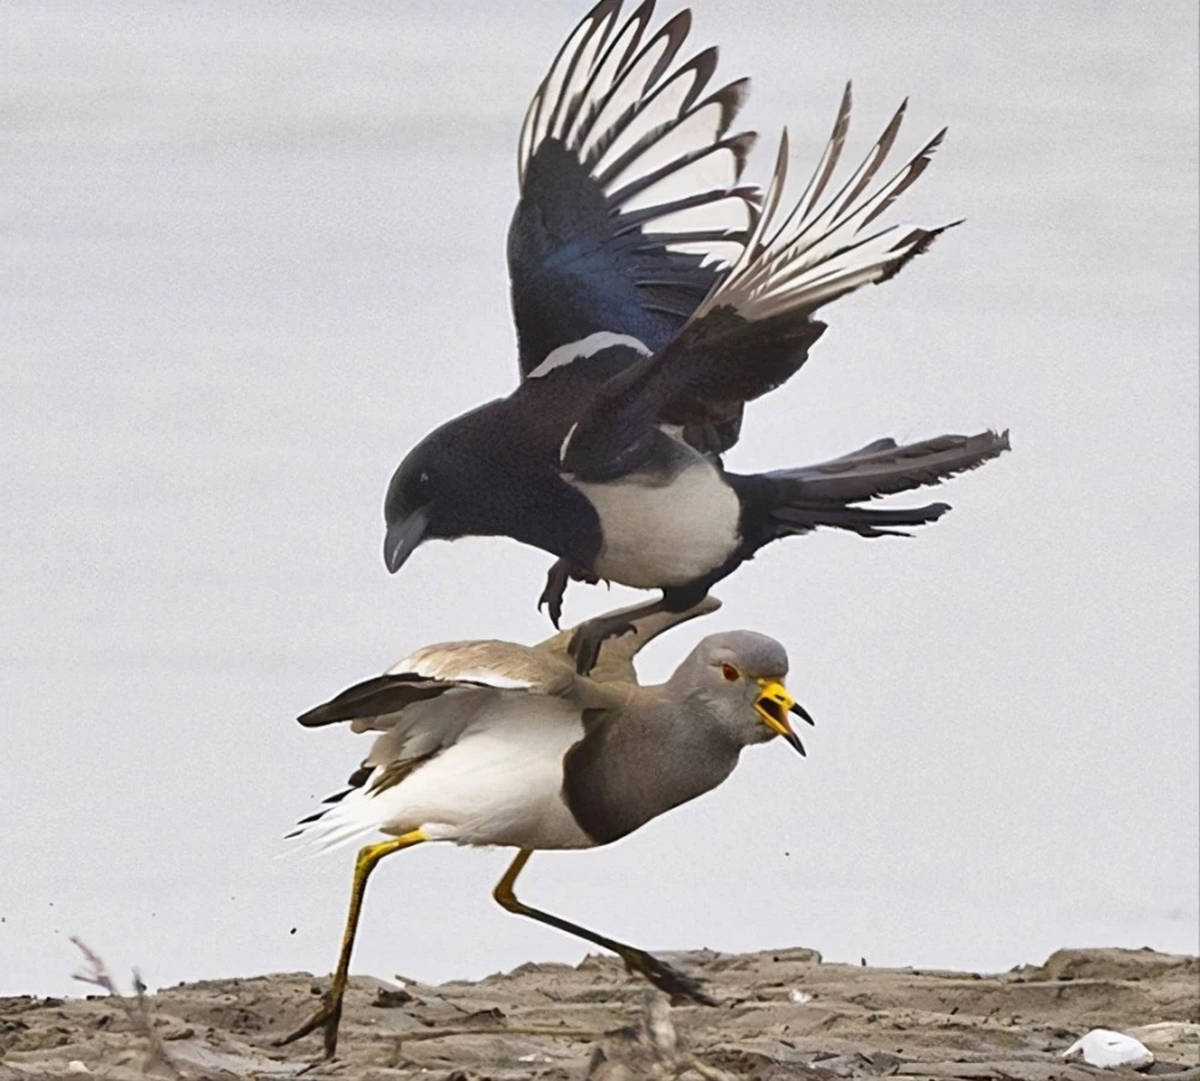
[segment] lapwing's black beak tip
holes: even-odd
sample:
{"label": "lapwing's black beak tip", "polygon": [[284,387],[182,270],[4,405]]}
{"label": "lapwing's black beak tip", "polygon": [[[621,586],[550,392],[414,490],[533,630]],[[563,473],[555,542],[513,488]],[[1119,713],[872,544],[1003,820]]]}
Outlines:
{"label": "lapwing's black beak tip", "polygon": [[794,701],[789,708],[789,712],[805,721],[808,724],[815,727],[815,721],[805,708]]}

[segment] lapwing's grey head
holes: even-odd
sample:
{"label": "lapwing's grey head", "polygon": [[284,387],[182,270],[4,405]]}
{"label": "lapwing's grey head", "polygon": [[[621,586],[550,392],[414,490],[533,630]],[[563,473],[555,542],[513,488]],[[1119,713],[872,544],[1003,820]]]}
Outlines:
{"label": "lapwing's grey head", "polygon": [[773,638],[753,631],[732,631],[707,636],[696,647],[676,674],[685,678],[690,697],[698,696],[714,719],[742,745],[766,741],[779,734],[803,756],[805,751],[789,720],[789,714],[813,723],[807,712],[795,702],[783,684],[789,668],[785,648]]}

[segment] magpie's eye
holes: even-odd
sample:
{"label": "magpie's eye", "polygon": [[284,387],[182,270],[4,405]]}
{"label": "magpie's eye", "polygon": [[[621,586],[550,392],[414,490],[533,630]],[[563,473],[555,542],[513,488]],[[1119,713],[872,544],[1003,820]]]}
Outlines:
{"label": "magpie's eye", "polygon": [[738,680],[741,674],[737,668],[730,664],[722,664],[722,674],[726,680],[732,682]]}

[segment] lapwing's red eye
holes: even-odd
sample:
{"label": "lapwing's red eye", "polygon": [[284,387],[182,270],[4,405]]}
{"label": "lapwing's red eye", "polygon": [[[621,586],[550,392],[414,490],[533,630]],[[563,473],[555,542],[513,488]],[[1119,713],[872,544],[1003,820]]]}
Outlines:
{"label": "lapwing's red eye", "polygon": [[724,664],[722,667],[722,672],[726,681],[737,681],[740,677],[740,673],[737,668],[730,664]]}

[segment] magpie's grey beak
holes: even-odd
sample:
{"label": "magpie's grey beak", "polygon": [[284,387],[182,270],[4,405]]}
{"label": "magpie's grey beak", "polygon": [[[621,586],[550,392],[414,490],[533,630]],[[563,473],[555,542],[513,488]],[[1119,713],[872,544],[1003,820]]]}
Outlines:
{"label": "magpie's grey beak", "polygon": [[400,569],[412,553],[425,538],[430,518],[429,507],[419,507],[403,518],[388,525],[384,545],[384,559],[389,572],[394,573]]}

